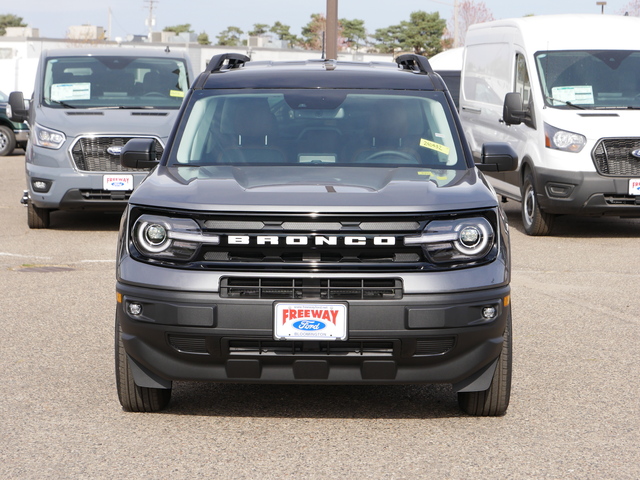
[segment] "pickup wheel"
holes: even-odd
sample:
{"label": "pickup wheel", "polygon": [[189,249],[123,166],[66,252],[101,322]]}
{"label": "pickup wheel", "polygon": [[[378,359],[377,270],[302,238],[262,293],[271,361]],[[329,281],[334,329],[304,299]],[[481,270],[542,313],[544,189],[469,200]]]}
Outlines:
{"label": "pickup wheel", "polygon": [[142,387],[137,386],[134,381],[128,357],[124,348],[122,340],[122,332],[120,324],[116,317],[115,332],[115,368],[117,392],[123,410],[131,412],[156,412],[162,410],[168,405],[171,397],[171,389],[161,389]]}
{"label": "pickup wheel", "polygon": [[28,227],[32,229],[44,229],[49,228],[50,224],[50,210],[48,209],[36,207],[29,198],[27,205],[27,217]]}
{"label": "pickup wheel", "polygon": [[512,367],[512,349],[511,316],[509,316],[503,337],[504,339],[502,349],[491,384],[488,390],[477,392],[458,392],[458,402],[461,409],[467,414],[477,416],[501,416],[505,414],[509,404],[511,387]]}
{"label": "pickup wheel", "polygon": [[544,212],[539,206],[534,185],[533,175],[531,171],[527,170],[524,177],[524,181],[522,187],[522,197],[521,210],[524,229],[526,234],[532,236],[544,236],[550,234],[554,223],[555,215]]}
{"label": "pickup wheel", "polygon": [[4,125],[0,125],[0,156],[5,156],[11,154],[16,146],[16,142],[14,134],[12,130]]}

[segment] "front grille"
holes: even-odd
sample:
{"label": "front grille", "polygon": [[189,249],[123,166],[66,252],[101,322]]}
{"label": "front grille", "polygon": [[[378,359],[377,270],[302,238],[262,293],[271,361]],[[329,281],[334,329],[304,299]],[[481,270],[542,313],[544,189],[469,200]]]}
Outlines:
{"label": "front grille", "polygon": [[[136,169],[123,167],[120,162],[120,156],[111,154],[106,150],[110,147],[122,147],[130,140],[137,137],[82,137],[78,139],[71,149],[71,153],[77,169],[82,171],[97,172],[125,172],[148,171],[148,169]],[[156,159],[161,158],[163,151],[163,145],[156,139],[154,140]]]}
{"label": "front grille", "polygon": [[131,195],[131,191],[118,191],[96,190],[79,190],[82,197],[88,200],[93,200],[97,201],[104,200],[126,200],[128,201]]}
{"label": "front grille", "polygon": [[379,279],[344,279],[288,278],[232,277],[223,277],[220,283],[220,296],[224,298],[269,299],[300,299],[343,300],[383,300],[400,299],[403,295],[402,279],[387,278]]}
{"label": "front grille", "polygon": [[394,350],[394,343],[390,341],[358,341],[346,342],[336,341],[328,342],[253,340],[228,340],[228,355],[233,356],[251,355],[270,356],[287,355],[296,356],[393,356]]}
{"label": "front grille", "polygon": [[608,139],[602,139],[596,146],[593,151],[592,156],[597,170],[600,174],[610,176],[621,176],[625,177],[632,176],[640,176],[640,159],[633,156],[631,152],[640,149],[640,138],[610,138]]}

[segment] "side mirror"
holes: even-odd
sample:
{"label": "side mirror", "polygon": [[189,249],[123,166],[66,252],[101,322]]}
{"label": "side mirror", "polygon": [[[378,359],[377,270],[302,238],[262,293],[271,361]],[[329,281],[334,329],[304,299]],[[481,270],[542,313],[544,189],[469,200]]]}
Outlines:
{"label": "side mirror", "polygon": [[483,144],[480,164],[476,164],[477,168],[482,171],[497,172],[513,171],[517,169],[518,163],[518,158],[517,154],[509,144],[503,143],[492,142]]}
{"label": "side mirror", "polygon": [[155,140],[144,138],[142,139],[133,139],[127,142],[122,148],[120,155],[120,159],[122,167],[135,168],[154,168],[158,163],[155,153]]}
{"label": "side mirror", "polygon": [[525,119],[525,113],[523,110],[523,105],[520,93],[515,92],[511,93],[507,93],[505,97],[503,108],[503,121],[508,125],[520,125]]}
{"label": "side mirror", "polygon": [[22,92],[11,92],[9,96],[8,107],[7,115],[12,121],[20,123],[26,121],[28,118],[28,102],[25,102],[24,97]]}

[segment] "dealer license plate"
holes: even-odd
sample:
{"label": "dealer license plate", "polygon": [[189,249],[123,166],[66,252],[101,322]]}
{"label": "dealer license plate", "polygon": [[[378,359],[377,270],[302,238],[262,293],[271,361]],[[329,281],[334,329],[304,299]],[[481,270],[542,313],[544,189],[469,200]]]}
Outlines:
{"label": "dealer license plate", "polygon": [[314,340],[318,341],[337,340],[347,340],[347,304],[301,303],[276,303],[274,309],[274,338],[282,340]]}
{"label": "dealer license plate", "polygon": [[630,179],[629,182],[629,195],[640,196],[640,179]]}
{"label": "dealer license plate", "polygon": [[103,189],[110,191],[128,191],[133,190],[133,175],[122,175],[115,174],[111,175],[103,175]]}

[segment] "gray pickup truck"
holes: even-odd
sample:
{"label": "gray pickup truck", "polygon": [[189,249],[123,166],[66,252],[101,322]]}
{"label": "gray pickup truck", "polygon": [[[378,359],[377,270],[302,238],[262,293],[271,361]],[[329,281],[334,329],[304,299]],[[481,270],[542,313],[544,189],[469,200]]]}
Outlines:
{"label": "gray pickup truck", "polygon": [[326,384],[452,384],[463,410],[472,415],[504,415],[509,402],[512,365],[509,236],[506,218],[480,169],[502,171],[515,168],[517,157],[507,144],[485,144],[481,165],[474,165],[449,91],[424,57],[404,54],[394,63],[369,64],[333,61],[283,62],[252,62],[240,54],[216,55],[189,91],[160,162],[155,159],[153,140],[133,140],[124,146],[120,159],[126,168],[156,167],[131,196],[121,224],[117,263],[115,350],[117,390],[125,411],[157,411],[169,404],[173,381]]}

